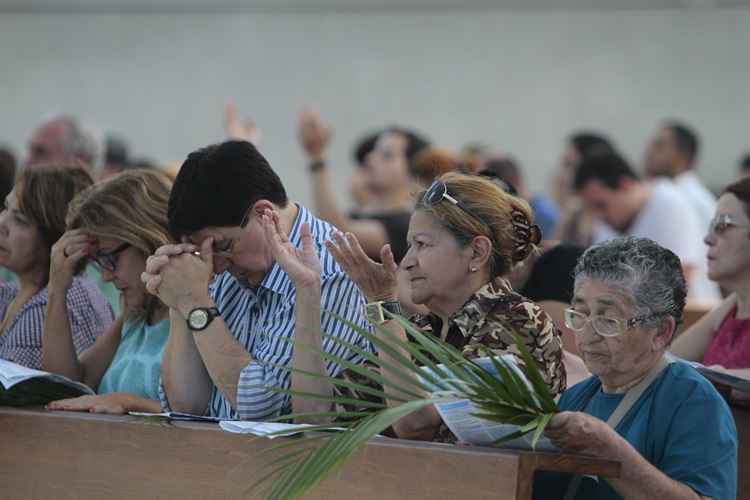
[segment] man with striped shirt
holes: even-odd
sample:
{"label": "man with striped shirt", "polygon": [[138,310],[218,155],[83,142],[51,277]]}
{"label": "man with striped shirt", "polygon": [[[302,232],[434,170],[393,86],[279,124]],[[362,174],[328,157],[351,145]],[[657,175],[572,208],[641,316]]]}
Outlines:
{"label": "man with striped shirt", "polygon": [[[231,141],[194,151],[183,164],[172,189],[168,212],[170,232],[183,243],[162,247],[148,259],[143,279],[149,290],[170,306],[170,334],[162,366],[162,400],[166,409],[229,418],[261,420],[291,412],[323,410],[305,399],[274,391],[276,387],[311,393],[331,391],[325,381],[289,372],[288,367],[335,375],[341,370],[337,363],[324,361],[320,354],[299,345],[322,345],[325,351],[355,363],[362,361],[356,353],[322,336],[320,331],[370,351],[373,347],[336,316],[368,329],[363,313],[364,297],[327,251],[324,242],[332,237],[336,228],[312,215],[307,209],[288,200],[283,184],[262,155],[247,141]],[[320,317],[304,318],[302,301],[314,301]],[[279,243],[303,259],[280,259]],[[303,253],[319,256],[305,259]]]}

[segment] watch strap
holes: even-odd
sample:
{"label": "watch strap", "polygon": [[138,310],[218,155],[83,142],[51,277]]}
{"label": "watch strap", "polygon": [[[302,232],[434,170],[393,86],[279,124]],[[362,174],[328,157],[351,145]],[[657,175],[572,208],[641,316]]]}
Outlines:
{"label": "watch strap", "polygon": [[402,311],[400,303],[397,301],[380,301],[376,302],[368,303],[364,305],[364,314],[366,319],[373,324],[381,324],[391,319],[391,316],[386,314],[385,311],[393,315],[401,315]]}

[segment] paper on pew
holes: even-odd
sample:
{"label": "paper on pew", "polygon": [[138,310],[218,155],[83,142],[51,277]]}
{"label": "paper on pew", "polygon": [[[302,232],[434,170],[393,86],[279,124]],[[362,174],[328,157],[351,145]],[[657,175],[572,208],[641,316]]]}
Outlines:
{"label": "paper on pew", "polygon": [[[503,424],[482,419],[471,415],[479,411],[469,399],[454,399],[434,404],[443,421],[460,441],[475,445],[489,445],[501,438],[517,431],[521,427],[510,424]],[[519,438],[500,444],[503,448],[524,449],[531,450],[532,435],[530,433]],[[484,357],[472,360],[486,371],[499,378],[500,376],[489,358]],[[517,366],[516,358],[511,355],[501,355],[502,359],[508,362],[514,371],[531,387],[523,372]],[[542,437],[536,444],[536,450],[544,450],[555,451],[559,448],[554,446],[548,438]]]}
{"label": "paper on pew", "polygon": [[159,413],[141,412],[130,411],[129,415],[140,417],[160,417],[175,421],[187,421],[210,422],[217,423],[221,421],[221,418],[178,412],[163,412]]}
{"label": "paper on pew", "polygon": [[[304,429],[312,426],[309,424],[292,424],[268,422],[241,421],[237,420],[224,420],[219,423],[220,427],[225,431],[234,433],[247,434],[251,434],[272,439],[276,437],[292,435],[304,431]],[[284,433],[269,435],[280,431],[289,431]]]}

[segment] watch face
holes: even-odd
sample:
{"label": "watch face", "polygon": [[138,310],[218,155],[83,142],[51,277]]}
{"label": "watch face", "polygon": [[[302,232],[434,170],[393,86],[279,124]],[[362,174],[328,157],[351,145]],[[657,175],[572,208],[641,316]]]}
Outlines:
{"label": "watch face", "polygon": [[364,310],[365,318],[369,321],[373,323],[382,323],[384,320],[383,312],[380,303],[370,303],[364,305]]}
{"label": "watch face", "polygon": [[197,309],[190,312],[189,323],[191,328],[196,329],[200,329],[205,328],[209,320],[209,316],[206,310]]}

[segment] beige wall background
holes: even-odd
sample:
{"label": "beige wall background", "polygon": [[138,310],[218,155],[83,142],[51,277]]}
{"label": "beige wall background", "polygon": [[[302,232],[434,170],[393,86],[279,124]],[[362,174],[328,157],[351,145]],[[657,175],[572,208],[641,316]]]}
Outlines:
{"label": "beige wall background", "polygon": [[222,139],[222,103],[233,97],[243,113],[252,115],[263,129],[262,149],[284,179],[292,196],[305,203],[309,199],[303,160],[293,131],[297,110],[306,103],[315,103],[336,129],[332,158],[338,188],[345,194],[351,165],[349,153],[353,141],[364,131],[391,122],[419,127],[437,143],[452,148],[477,139],[514,153],[525,166],[532,188],[545,190],[567,133],[579,127],[599,128],[609,134],[639,168],[644,145],[662,117],[679,117],[697,126],[703,140],[699,174],[715,189],[732,179],[738,155],[750,148],[750,8],[713,9],[520,11],[514,10],[375,10],[295,12],[288,10],[170,12],[169,8],[150,12],[124,10],[74,11],[0,9],[0,139],[22,152],[31,129],[46,115],[62,111],[77,114],[101,130],[116,131],[128,137],[137,153],[162,161],[179,161],[192,149]]}

